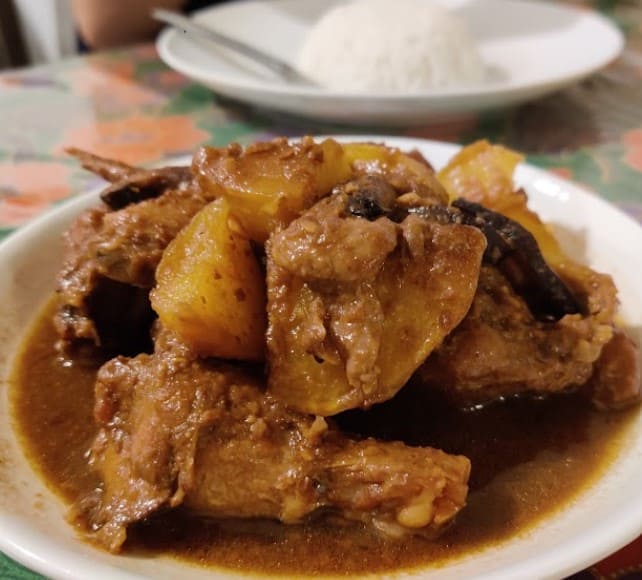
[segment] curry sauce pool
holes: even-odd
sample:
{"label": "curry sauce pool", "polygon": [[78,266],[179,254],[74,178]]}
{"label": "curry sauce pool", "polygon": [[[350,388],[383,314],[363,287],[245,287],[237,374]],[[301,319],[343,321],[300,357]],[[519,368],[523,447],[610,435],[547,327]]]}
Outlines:
{"label": "curry sauce pool", "polygon": [[[263,521],[226,521],[198,520],[178,511],[157,516],[136,526],[130,534],[125,551],[172,555],[202,565],[289,575],[296,573],[315,574],[385,572],[431,563],[435,565],[518,535],[564,506],[604,472],[618,453],[624,435],[639,409],[607,413],[595,412],[585,400],[573,394],[540,401],[518,400],[467,413],[454,409],[435,396],[423,393],[424,403],[417,405],[417,386],[409,385],[392,401],[368,413],[350,412],[337,418],[343,428],[388,439],[402,438],[411,444],[429,444],[451,453],[467,454],[473,465],[468,502],[452,527],[435,541],[409,537],[400,542],[385,541],[354,525],[338,527],[319,520],[304,526],[289,526]],[[69,504],[95,487],[98,481],[86,466],[86,452],[96,431],[92,419],[94,375],[102,360],[78,359],[71,366],[62,365],[53,348],[56,336],[50,323],[53,303],[42,314],[25,342],[15,369],[12,392],[13,413],[24,446],[34,466],[53,490]]]}

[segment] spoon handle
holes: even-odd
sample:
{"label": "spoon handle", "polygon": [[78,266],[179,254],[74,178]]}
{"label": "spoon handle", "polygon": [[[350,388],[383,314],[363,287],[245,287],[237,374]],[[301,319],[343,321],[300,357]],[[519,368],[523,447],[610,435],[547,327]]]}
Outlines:
{"label": "spoon handle", "polygon": [[285,80],[302,84],[313,85],[311,81],[288,64],[249,45],[199,24],[177,12],[158,8],[152,11],[152,17],[158,21],[171,25],[195,37],[215,42],[240,54],[262,65],[275,73]]}

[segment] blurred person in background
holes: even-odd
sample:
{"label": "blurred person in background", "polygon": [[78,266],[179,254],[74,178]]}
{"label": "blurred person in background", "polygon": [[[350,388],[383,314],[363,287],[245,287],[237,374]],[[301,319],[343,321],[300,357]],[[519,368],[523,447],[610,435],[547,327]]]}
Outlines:
{"label": "blurred person in background", "polygon": [[217,3],[211,0],[71,0],[73,17],[79,37],[81,48],[87,50],[100,50],[145,41],[152,40],[163,25],[153,20],[150,16],[151,10],[155,8],[163,8],[187,12]]}

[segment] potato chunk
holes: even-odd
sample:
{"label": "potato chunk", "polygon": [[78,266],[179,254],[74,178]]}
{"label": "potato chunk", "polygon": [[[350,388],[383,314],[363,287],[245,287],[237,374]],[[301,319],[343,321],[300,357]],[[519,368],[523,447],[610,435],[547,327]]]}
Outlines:
{"label": "potato chunk", "polygon": [[487,140],[480,140],[462,148],[438,174],[438,178],[448,192],[451,198],[462,197],[481,204],[500,213],[511,206],[520,203],[514,193],[513,175],[516,165],[523,160],[523,156],[511,150],[499,145],[491,145]]}
{"label": "potato chunk", "polygon": [[264,277],[248,240],[230,229],[230,207],[226,199],[218,199],[201,210],[167,247],[156,272],[156,286],[151,294],[152,305],[163,324],[175,332],[199,355],[244,360],[262,360],[264,356],[265,330],[266,326]]}
{"label": "potato chunk", "polygon": [[471,227],[454,224],[441,224],[412,214],[399,225],[384,217],[371,221],[344,214],[348,196],[338,193],[319,202],[284,230],[274,233],[267,244],[269,388],[273,394],[297,410],[327,416],[352,408],[364,408],[393,397],[427,356],[464,317],[473,299],[486,242],[482,233]]}
{"label": "potato chunk", "polygon": [[225,197],[229,203],[231,212],[249,238],[262,244],[276,228],[286,225],[303,211],[331,191],[334,186],[350,177],[351,169],[342,147],[335,140],[327,139],[317,144],[310,137],[291,143],[284,139],[250,145],[244,151],[238,144],[223,148],[203,147],[195,155],[192,168],[202,188],[212,194]]}

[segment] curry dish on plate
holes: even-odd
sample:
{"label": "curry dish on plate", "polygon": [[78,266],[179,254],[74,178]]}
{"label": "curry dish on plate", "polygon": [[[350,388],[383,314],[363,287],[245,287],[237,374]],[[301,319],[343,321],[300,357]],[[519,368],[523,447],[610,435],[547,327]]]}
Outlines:
{"label": "curry dish on plate", "polygon": [[[397,569],[442,560],[525,529],[600,474],[641,397],[637,346],[616,323],[617,295],[612,279],[567,257],[546,225],[528,207],[525,192],[514,188],[512,176],[520,155],[482,141],[464,148],[438,174],[417,151],[404,152],[380,144],[307,139],[199,149],[190,167],[141,169],[71,149],[85,167],[109,181],[100,205],[81,214],[65,236],[65,256],[55,296],[28,337],[16,368],[14,408],[26,448],[46,479],[71,503],[69,518],[84,537],[110,551],[153,550],[248,570],[356,573]],[[359,563],[340,555],[359,550]]]}

